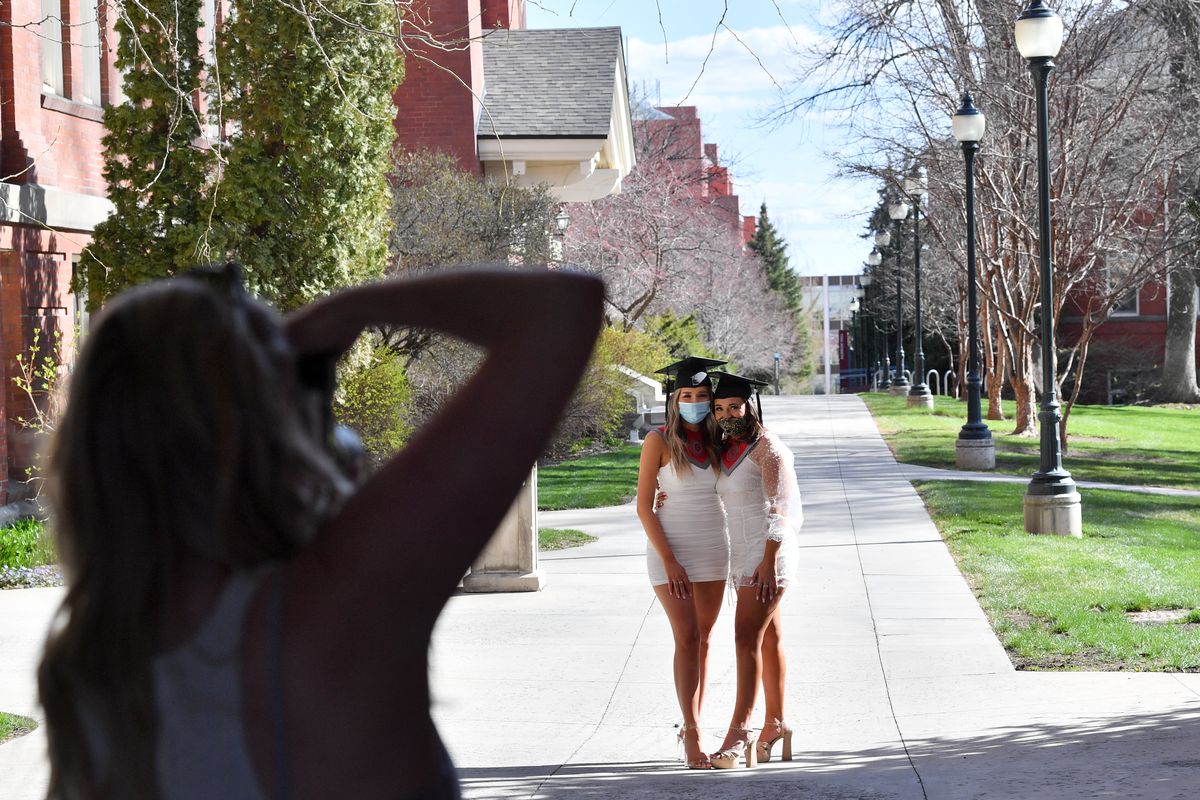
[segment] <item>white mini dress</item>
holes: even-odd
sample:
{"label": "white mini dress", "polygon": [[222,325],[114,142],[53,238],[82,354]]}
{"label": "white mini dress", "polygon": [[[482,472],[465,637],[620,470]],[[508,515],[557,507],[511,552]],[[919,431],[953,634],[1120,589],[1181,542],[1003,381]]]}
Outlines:
{"label": "white mini dress", "polygon": [[[671,462],[660,468],[657,476],[659,489],[667,496],[656,513],[675,559],[686,569],[690,582],[727,581],[729,562],[729,543],[725,530],[725,519],[717,489],[717,475],[712,466],[690,461],[681,475]],[[647,570],[652,586],[667,584],[663,561],[648,540],[646,554]]]}
{"label": "white mini dress", "polygon": [[722,459],[721,473],[717,480],[717,491],[724,506],[730,546],[729,584],[735,588],[753,585],[750,580],[764,555],[767,539],[780,542],[776,560],[776,578],[780,587],[784,587],[794,580],[798,566],[798,534],[803,518],[801,500],[794,468],[794,456],[776,435],[767,432],[754,444],[727,449]]}

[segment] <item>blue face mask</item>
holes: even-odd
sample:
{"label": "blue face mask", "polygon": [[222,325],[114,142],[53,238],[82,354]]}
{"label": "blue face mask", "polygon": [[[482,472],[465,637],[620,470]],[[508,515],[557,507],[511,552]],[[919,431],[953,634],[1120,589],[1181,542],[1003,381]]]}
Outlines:
{"label": "blue face mask", "polygon": [[706,402],[691,403],[687,402],[680,402],[679,407],[680,413],[684,420],[689,423],[696,424],[700,423],[707,417],[710,412],[710,404]]}

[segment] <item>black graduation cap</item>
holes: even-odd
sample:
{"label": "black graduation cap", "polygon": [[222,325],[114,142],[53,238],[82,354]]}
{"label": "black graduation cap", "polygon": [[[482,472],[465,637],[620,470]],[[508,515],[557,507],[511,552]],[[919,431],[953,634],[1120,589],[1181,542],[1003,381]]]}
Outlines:
{"label": "black graduation cap", "polygon": [[668,395],[677,387],[692,387],[705,386],[712,389],[709,368],[726,364],[726,361],[700,357],[688,356],[681,360],[656,371],[656,374],[664,374],[668,376],[666,383],[666,391]]}
{"label": "black graduation cap", "polygon": [[756,400],[760,421],[762,417],[761,401],[759,387],[768,386],[766,382],[719,371],[710,372],[710,375],[718,378],[719,382],[713,398],[718,399],[733,397],[744,398],[748,400],[753,396]]}

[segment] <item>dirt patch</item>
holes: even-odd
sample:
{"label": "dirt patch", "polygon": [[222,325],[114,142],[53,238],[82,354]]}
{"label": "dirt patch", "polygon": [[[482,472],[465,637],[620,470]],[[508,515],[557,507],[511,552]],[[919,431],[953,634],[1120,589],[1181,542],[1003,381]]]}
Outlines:
{"label": "dirt patch", "polygon": [[1024,611],[1017,610],[1005,612],[1004,616],[1017,627],[1022,629],[1029,628],[1037,622],[1036,617]]}
{"label": "dirt patch", "polygon": [[1137,671],[1135,666],[1121,660],[1113,659],[1097,649],[1087,649],[1071,654],[1044,654],[1032,657],[1026,657],[1009,650],[1008,655],[1015,669],[1022,671]]}

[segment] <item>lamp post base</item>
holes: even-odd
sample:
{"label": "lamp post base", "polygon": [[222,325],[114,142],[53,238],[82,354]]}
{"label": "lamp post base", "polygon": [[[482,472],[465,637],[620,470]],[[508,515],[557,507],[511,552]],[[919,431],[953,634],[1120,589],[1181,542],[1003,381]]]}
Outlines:
{"label": "lamp post base", "polygon": [[1037,495],[1025,494],[1024,499],[1024,526],[1027,533],[1066,536],[1082,538],[1081,496],[1077,491],[1066,494],[1056,495]]}
{"label": "lamp post base", "polygon": [[956,440],[956,468],[963,471],[987,471],[995,468],[995,444],[991,438],[983,439],[960,439]]}
{"label": "lamp post base", "polygon": [[[934,400],[933,396],[927,387],[915,387],[908,395],[907,402],[908,408],[917,407],[929,409],[934,409]],[[924,392],[919,390],[923,388]]]}
{"label": "lamp post base", "polygon": [[902,384],[894,381],[888,389],[889,394],[893,396],[905,396],[908,394],[910,387],[907,382]]}
{"label": "lamp post base", "polygon": [[491,571],[477,573],[473,571],[462,580],[463,591],[469,593],[491,593],[536,592],[545,587],[545,577],[542,570],[538,569],[531,572],[508,571],[502,572]]}

